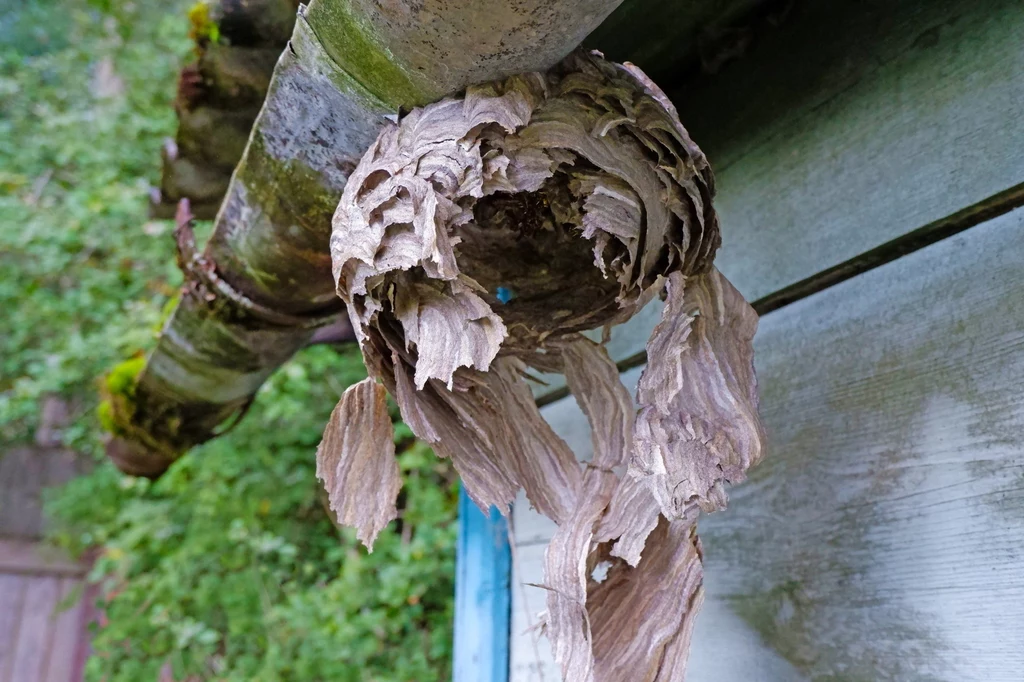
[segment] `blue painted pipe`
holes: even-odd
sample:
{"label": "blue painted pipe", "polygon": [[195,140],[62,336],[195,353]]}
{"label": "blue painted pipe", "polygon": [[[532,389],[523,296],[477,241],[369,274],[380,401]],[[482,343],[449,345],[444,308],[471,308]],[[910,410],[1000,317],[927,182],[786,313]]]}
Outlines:
{"label": "blue painted pipe", "polygon": [[469,499],[463,488],[459,501],[459,530],[456,559],[456,584],[453,667],[453,682],[509,682],[509,646],[511,603],[511,552],[508,540],[508,523],[493,506],[487,516]]}

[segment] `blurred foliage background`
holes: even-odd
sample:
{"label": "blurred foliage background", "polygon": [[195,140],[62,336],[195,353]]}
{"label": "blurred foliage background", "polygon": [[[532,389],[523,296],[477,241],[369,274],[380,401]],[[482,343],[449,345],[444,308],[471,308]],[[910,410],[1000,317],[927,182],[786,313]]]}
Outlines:
{"label": "blurred foliage background", "polygon": [[322,347],[309,348],[271,379],[243,423],[229,434],[190,453],[157,482],[125,477],[101,459],[101,428],[95,415],[97,379],[114,364],[151,349],[167,306],[182,281],[173,260],[173,224],[146,219],[148,187],[158,180],[160,143],[176,128],[172,104],[179,68],[190,59],[188,4],[174,0],[0,0],[0,444],[30,442],[42,399],[56,395],[68,400],[75,419],[61,434],[64,444],[97,460],[93,472],[52,493],[48,502],[53,540],[77,553],[98,553],[90,579],[99,585],[102,622],[96,629],[86,679],[111,682],[154,680],[424,682],[449,678],[454,565],[456,482],[448,466],[398,428],[405,447],[399,460],[406,479],[399,518],[368,555],[349,532],[337,531],[325,510],[314,474],[314,453],[324,423],[343,388],[365,376],[358,352]]}

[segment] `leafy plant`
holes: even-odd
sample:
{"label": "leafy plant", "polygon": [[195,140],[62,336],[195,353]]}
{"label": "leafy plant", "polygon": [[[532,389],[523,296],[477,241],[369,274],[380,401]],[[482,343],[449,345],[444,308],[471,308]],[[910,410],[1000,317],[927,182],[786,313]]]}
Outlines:
{"label": "leafy plant", "polygon": [[157,174],[161,138],[174,130],[172,103],[178,62],[190,49],[181,12],[160,10],[160,3],[119,3],[116,13],[102,13],[83,1],[26,3],[5,10],[0,32],[0,305],[5,323],[0,339],[0,439],[6,442],[26,440],[35,428],[38,402],[46,394],[57,393],[74,398],[76,422],[64,435],[66,443],[79,449],[96,451],[95,376],[148,345],[162,305],[174,294],[182,279],[174,264],[169,222],[146,222],[147,189]]}
{"label": "leafy plant", "polygon": [[[366,680],[423,682],[449,677],[456,487],[450,470],[423,446],[403,438],[399,458],[405,480],[400,515],[368,556],[350,533],[337,531],[324,507],[314,472],[314,451],[331,408],[347,385],[366,376],[357,352],[314,347],[301,354],[268,382],[246,420],[232,432],[186,456],[156,483],[123,476],[106,463],[49,496],[54,540],[76,552],[99,548],[91,578],[101,586],[102,625],[96,629],[86,677],[111,682],[154,680],[169,670],[174,680],[266,681]],[[187,2],[73,0],[8,4],[0,2],[0,218],[0,442],[28,441],[35,430],[40,399],[54,393],[70,399],[75,421],[61,434],[66,445],[99,456],[102,427],[96,413],[99,375],[151,347],[165,308],[180,286],[169,222],[146,220],[147,188],[157,180],[160,140],[174,131],[173,100],[177,69],[191,49]]]}
{"label": "leafy plant", "polygon": [[[98,630],[94,644],[98,654],[89,662],[90,679],[123,680],[154,679],[163,664],[170,663],[177,679],[256,680],[367,680],[392,681],[444,679],[448,675],[455,523],[452,515],[458,489],[449,468],[420,443],[407,448],[398,458],[406,481],[400,518],[391,532],[383,533],[371,556],[361,549],[350,531],[338,532],[326,513],[313,472],[312,454],[338,388],[365,375],[356,350],[340,356],[329,348],[311,348],[269,381],[251,414],[234,432],[187,455],[156,483],[119,476],[109,465],[68,485],[49,505],[61,523],[58,540],[78,550],[97,543],[104,548],[91,576],[103,586],[106,625]],[[323,385],[324,376],[334,377],[335,389]]]}

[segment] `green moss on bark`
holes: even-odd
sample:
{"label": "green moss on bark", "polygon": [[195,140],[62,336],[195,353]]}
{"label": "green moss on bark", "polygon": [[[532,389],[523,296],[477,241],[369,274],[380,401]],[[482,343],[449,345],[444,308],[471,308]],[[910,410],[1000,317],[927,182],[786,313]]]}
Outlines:
{"label": "green moss on bark", "polygon": [[411,76],[387,49],[380,46],[374,38],[372,28],[352,15],[350,4],[342,2],[321,2],[312,2],[307,14],[307,20],[326,51],[338,66],[382,101],[396,108],[402,107],[411,108],[437,99],[439,93],[428,92],[416,84]]}
{"label": "green moss on bark", "polygon": [[198,0],[188,11],[188,17],[190,24],[190,37],[198,43],[207,42],[217,43],[220,38],[220,30],[218,25],[211,15],[209,3],[205,0]]}
{"label": "green moss on bark", "polygon": [[105,379],[105,387],[110,394],[128,397],[134,396],[134,388],[138,377],[145,365],[145,357],[137,356],[116,365],[108,374]]}
{"label": "green moss on bark", "polygon": [[146,364],[146,357],[138,355],[115,365],[102,379],[101,392],[102,399],[97,408],[96,414],[104,431],[117,436],[123,436],[131,430],[130,424],[134,409],[134,399],[138,378]]}

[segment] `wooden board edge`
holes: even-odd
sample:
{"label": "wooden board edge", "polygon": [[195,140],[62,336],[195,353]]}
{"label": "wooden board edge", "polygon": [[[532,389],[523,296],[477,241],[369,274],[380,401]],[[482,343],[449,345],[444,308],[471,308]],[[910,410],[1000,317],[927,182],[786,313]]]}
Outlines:
{"label": "wooden board edge", "polygon": [[0,538],[0,573],[42,576],[56,576],[83,577],[88,569],[86,564],[74,561],[63,551],[40,542],[16,539]]}

